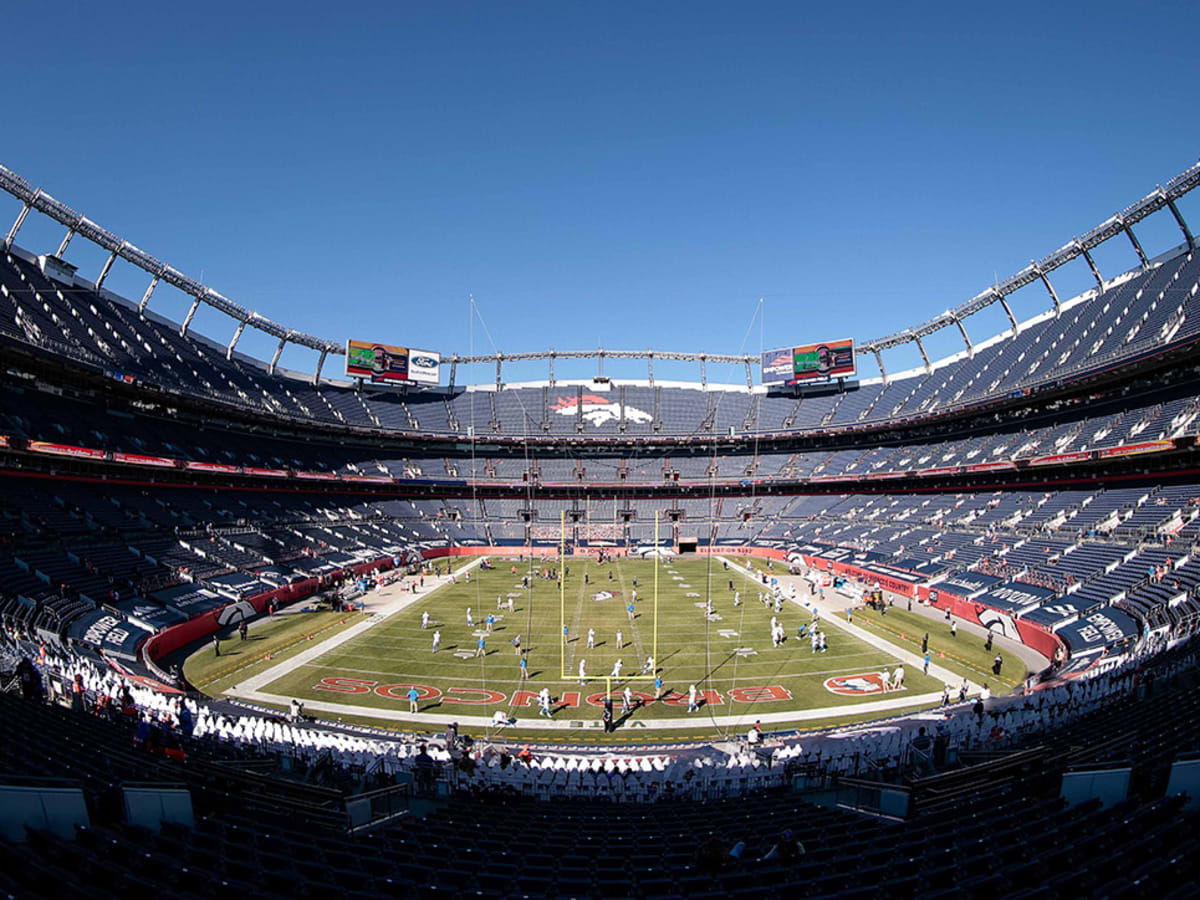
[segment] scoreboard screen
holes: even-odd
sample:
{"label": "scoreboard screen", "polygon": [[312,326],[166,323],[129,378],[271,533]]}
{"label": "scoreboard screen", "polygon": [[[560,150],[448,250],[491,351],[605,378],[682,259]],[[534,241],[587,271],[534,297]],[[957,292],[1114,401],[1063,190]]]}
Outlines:
{"label": "scoreboard screen", "polygon": [[353,377],[365,378],[373,381],[383,382],[408,380],[408,348],[372,342],[348,340],[346,352],[346,375]]}
{"label": "scoreboard screen", "polygon": [[792,385],[813,381],[852,376],[856,373],[853,338],[778,349],[762,354],[762,380],[764,384],[781,384]]}
{"label": "scoreboard screen", "polygon": [[426,351],[373,342],[348,340],[346,350],[346,376],[362,378],[378,383],[394,383],[415,382],[425,384],[438,384],[440,379],[440,353]]}

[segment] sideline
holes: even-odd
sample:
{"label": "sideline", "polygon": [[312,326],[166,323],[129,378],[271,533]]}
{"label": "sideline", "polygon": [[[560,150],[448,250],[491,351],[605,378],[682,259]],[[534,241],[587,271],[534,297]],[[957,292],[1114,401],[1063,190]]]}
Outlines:
{"label": "sideline", "polygon": [[[924,660],[922,655],[895,645],[874,633],[846,621],[844,616],[845,604],[841,605],[839,614],[837,605],[828,600],[821,602],[818,596],[805,597],[797,587],[798,582],[808,583],[804,576],[784,574],[770,576],[779,579],[780,584],[792,587],[796,593],[796,598],[788,601],[805,609],[815,608],[821,612],[821,624],[831,624],[864,642],[899,659],[912,671],[923,670]],[[929,674],[947,684],[953,685],[956,691],[964,677],[937,664],[931,656]],[[717,557],[732,568],[750,577],[754,577],[748,570],[735,561]],[[968,679],[968,696],[978,695],[983,686]],[[941,699],[941,693],[934,695],[938,703]]]}
{"label": "sideline", "polygon": [[[835,719],[865,713],[882,713],[906,708],[914,715],[940,703],[941,692],[869,701],[863,703],[758,714],[752,717],[766,724]],[[410,713],[401,710],[349,705],[316,700],[304,700],[305,711],[317,711],[358,718],[400,721],[417,725],[447,725],[452,723],[479,728],[493,728],[493,717],[451,715],[436,713]],[[750,708],[755,704],[743,703],[744,711],[737,714],[712,716],[700,714],[693,718],[637,719],[634,726],[625,725],[617,730],[676,731],[694,729],[712,733],[714,725],[745,729]],[[535,707],[529,706],[528,717],[514,718],[513,729],[562,730],[578,731],[597,727],[600,722],[600,708],[586,707],[594,714],[588,719],[565,710],[556,713],[554,719],[548,720],[538,715]],[[253,691],[238,693],[239,699],[286,706],[290,698]],[[855,727],[871,727],[871,722],[848,723]],[[504,729],[496,729],[492,735],[497,739],[504,733]]]}
{"label": "sideline", "polygon": [[[224,691],[222,695],[262,701],[271,698],[268,702],[274,702],[287,705],[292,698],[262,693],[260,689],[298,668],[338,647],[415,603],[424,601],[434,592],[445,585],[451,583],[451,574],[430,579],[435,582],[432,587],[422,593],[413,594],[402,590],[395,596],[366,610],[367,615],[364,620],[349,627],[340,633],[306,650],[267,669]],[[454,572],[454,578],[478,566],[484,558],[479,557]],[[315,703],[305,702],[305,707],[318,708]]]}

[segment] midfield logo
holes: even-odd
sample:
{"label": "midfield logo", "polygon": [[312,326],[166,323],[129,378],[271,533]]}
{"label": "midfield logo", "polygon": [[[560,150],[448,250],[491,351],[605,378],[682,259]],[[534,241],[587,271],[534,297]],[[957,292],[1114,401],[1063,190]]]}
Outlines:
{"label": "midfield logo", "polygon": [[833,693],[846,696],[858,696],[879,693],[884,693],[885,689],[882,678],[879,673],[864,673],[859,675],[838,676],[827,679],[824,683],[825,688]]}

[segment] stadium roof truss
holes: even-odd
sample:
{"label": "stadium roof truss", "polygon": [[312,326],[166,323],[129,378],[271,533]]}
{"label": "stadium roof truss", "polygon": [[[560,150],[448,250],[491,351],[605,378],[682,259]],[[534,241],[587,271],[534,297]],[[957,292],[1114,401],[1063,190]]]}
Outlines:
{"label": "stadium roof truss", "polygon": [[[1057,311],[1060,300],[1048,276],[1051,272],[1082,256],[1101,289],[1105,283],[1090,251],[1114,237],[1125,234],[1145,269],[1150,264],[1132,226],[1164,208],[1171,212],[1191,251],[1196,250],[1196,240],[1175,202],[1200,184],[1200,161],[1126,209],[960,305],[911,328],[858,344],[858,351],[873,354],[884,379],[888,379],[881,352],[910,343],[915,344],[928,370],[932,366],[922,340],[945,327],[957,327],[969,353],[975,349],[963,323],[966,318],[998,302],[1015,329],[1018,323],[1006,298],[1021,288],[1040,280]],[[299,332],[249,310],[115,235],[0,165],[0,187],[24,204],[5,239],[5,250],[10,249],[30,210],[44,214],[68,228],[57,254],[60,258],[76,233],[110,253],[94,285],[99,291],[118,257],[147,272],[152,277],[138,307],[143,312],[161,280],[194,298],[180,329],[184,335],[202,302],[232,318],[237,324],[225,352],[230,357],[247,325],[280,340],[268,368],[273,375],[282,352],[289,343],[314,349],[321,354],[312,379],[317,382],[328,355],[343,356],[345,344]],[[496,363],[496,386],[502,385],[502,367],[505,362],[548,360],[550,384],[554,384],[554,362],[559,359],[597,359],[602,377],[605,358],[646,360],[652,384],[654,359],[699,362],[702,384],[707,384],[707,362],[745,365],[748,386],[753,385],[752,366],[759,361],[757,356],[661,351],[618,351],[597,349],[582,351],[546,351],[476,355],[445,354],[442,359],[450,363],[450,383],[453,387],[457,364]]]}

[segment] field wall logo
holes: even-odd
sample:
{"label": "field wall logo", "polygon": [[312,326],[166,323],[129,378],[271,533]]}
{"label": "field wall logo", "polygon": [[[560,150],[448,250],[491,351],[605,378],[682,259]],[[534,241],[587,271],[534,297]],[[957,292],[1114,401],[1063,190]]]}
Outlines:
{"label": "field wall logo", "polygon": [[1020,640],[1019,632],[1012,617],[996,610],[976,604],[978,622],[986,628],[1003,636],[1016,640]]}
{"label": "field wall logo", "polygon": [[881,694],[885,692],[885,688],[882,676],[878,673],[865,673],[855,675],[834,677],[827,679],[824,683],[825,688],[832,693],[845,696],[860,696],[872,694]]}
{"label": "field wall logo", "polygon": [[[562,416],[573,416],[578,414],[595,427],[599,427],[620,421],[621,415],[621,406],[602,396],[584,393],[581,397],[558,397],[548,409]],[[625,421],[637,424],[643,424],[651,422],[653,418],[651,414],[626,404],[624,408]]]}
{"label": "field wall logo", "polygon": [[256,611],[252,604],[245,600],[241,600],[223,607],[217,614],[218,625],[224,626],[250,619],[256,615]]}

